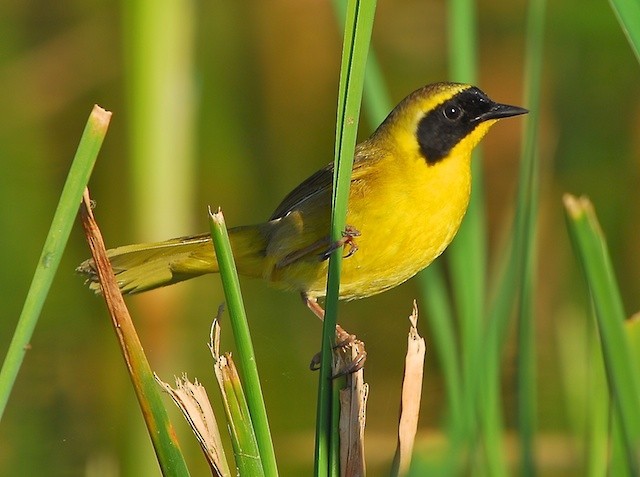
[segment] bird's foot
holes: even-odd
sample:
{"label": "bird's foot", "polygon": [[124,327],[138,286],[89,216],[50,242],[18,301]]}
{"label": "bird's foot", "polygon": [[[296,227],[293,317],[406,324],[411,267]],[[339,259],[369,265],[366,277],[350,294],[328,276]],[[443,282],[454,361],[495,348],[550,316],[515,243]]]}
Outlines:
{"label": "bird's foot", "polygon": [[342,234],[342,238],[339,240],[331,244],[324,252],[320,254],[320,260],[323,261],[328,259],[333,252],[339,248],[349,246],[349,249],[343,258],[347,258],[353,255],[358,249],[355,237],[359,237],[361,234],[356,228],[348,224]]}
{"label": "bird's foot", "polygon": [[[342,376],[352,374],[362,369],[366,360],[367,355],[363,341],[358,340],[356,336],[348,333],[339,325],[336,325],[336,344],[333,348],[334,355],[332,375],[332,379]],[[317,353],[312,359],[310,366],[311,371],[315,371],[320,368],[321,354]]]}
{"label": "bird's foot", "polygon": [[[334,353],[333,370],[332,378],[336,378],[340,376],[352,374],[363,368],[367,356],[364,343],[355,336],[345,331],[338,323],[336,326],[336,344],[333,348]],[[301,295],[302,300],[313,313],[322,320],[324,320],[324,309],[320,306],[315,298],[308,296],[304,291]],[[309,368],[313,371],[320,369],[321,358],[321,354],[317,353],[312,359]]]}

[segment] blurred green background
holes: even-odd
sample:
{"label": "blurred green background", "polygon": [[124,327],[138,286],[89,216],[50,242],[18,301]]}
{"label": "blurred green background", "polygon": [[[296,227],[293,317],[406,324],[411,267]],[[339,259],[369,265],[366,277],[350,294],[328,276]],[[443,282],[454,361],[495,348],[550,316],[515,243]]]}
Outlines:
{"label": "blurred green background", "polygon": [[[222,206],[230,226],[263,220],[293,186],[332,159],[341,36],[330,2],[257,1],[235,2],[31,2],[4,0],[0,5],[0,160],[1,236],[0,259],[3,317],[0,321],[0,350],[5,354],[83,126],[94,102],[115,113],[91,182],[97,217],[108,246],[208,231],[206,205]],[[539,282],[537,295],[539,456],[544,475],[581,475],[581,444],[575,433],[587,391],[584,330],[589,307],[565,229],[560,198],[565,191],[592,197],[609,243],[628,314],[640,310],[639,192],[640,178],[640,68],[605,0],[565,0],[548,5],[542,114],[541,160],[542,184],[539,224]],[[0,427],[0,475],[154,475],[157,465],[103,303],[84,287],[73,268],[89,254],[80,226],[76,226]],[[243,288],[282,475],[311,475],[317,377],[306,369],[320,342],[320,324],[293,295],[269,289],[261,282],[244,280]],[[342,307],[342,324],[368,344],[366,379],[370,384],[366,449],[370,475],[386,473],[393,455],[407,321],[418,286],[411,281],[387,293]],[[204,382],[217,403],[207,343],[210,323],[224,297],[217,277],[211,276],[128,300],[153,369],[166,381],[183,372]],[[425,83],[447,79],[446,1],[379,0],[373,42],[394,103]],[[480,87],[498,101],[521,105],[525,2],[479,1]],[[492,251],[498,251],[512,215],[522,121],[508,121],[495,127],[484,142],[484,162]],[[421,445],[429,449],[441,443],[445,396],[429,330],[422,318],[422,332],[429,346],[420,433]],[[194,476],[208,472],[196,442],[180,416],[168,405]],[[506,424],[513,426],[514,345],[506,345],[504,391]],[[363,120],[362,138],[372,132]],[[222,346],[231,347],[228,334]]]}

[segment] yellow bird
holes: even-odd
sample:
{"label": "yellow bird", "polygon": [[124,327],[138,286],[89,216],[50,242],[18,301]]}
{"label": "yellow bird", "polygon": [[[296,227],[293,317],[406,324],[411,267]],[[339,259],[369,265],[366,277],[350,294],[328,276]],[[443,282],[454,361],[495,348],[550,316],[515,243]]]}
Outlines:
{"label": "yellow bird", "polygon": [[[336,247],[345,246],[348,257],[343,262],[339,298],[349,300],[371,296],[399,285],[426,267],[445,250],[456,234],[468,206],[471,187],[471,152],[488,130],[498,119],[527,113],[526,109],[494,102],[478,88],[468,84],[436,83],[417,90],[400,102],[371,136],[356,147],[349,198],[345,236],[339,243],[332,243],[329,235],[333,168],[331,164],[315,173],[288,194],[266,222],[228,229],[238,272],[243,275],[263,279],[277,287],[299,292],[313,311],[322,315],[317,299],[325,296],[328,256]],[[130,245],[109,250],[109,256],[123,293],[137,293],[219,271],[209,233],[153,243]],[[92,261],[87,260],[77,270],[89,277],[92,288],[98,289]]]}

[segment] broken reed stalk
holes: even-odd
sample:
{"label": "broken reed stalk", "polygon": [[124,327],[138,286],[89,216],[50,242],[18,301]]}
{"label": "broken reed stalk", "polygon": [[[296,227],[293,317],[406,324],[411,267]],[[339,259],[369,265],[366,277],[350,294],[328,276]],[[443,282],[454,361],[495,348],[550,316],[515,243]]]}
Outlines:
{"label": "broken reed stalk", "polygon": [[193,383],[188,380],[186,374],[180,378],[176,378],[176,387],[172,388],[169,384],[162,381],[158,376],[154,374],[157,382],[171,397],[182,413],[193,431],[202,449],[214,477],[232,477],[224,450],[218,424],[205,388],[197,380]]}
{"label": "broken reed stalk", "polygon": [[265,468],[263,456],[260,452],[254,423],[251,416],[247,399],[231,353],[220,354],[219,348],[220,336],[220,328],[217,317],[213,322],[209,346],[214,362],[214,369],[224,406],[236,464],[237,473],[240,477],[245,475],[253,477],[273,476],[272,471]]}
{"label": "broken reed stalk", "polygon": [[[364,435],[366,420],[366,407],[369,390],[369,385],[364,382],[364,367],[345,376],[346,386],[339,391],[340,411],[339,422],[340,444],[340,476],[364,476],[366,472],[366,466],[364,452]],[[336,350],[334,354],[333,373],[337,375],[357,363],[364,351],[364,344],[360,341],[355,339],[343,349]]]}
{"label": "broken reed stalk", "polygon": [[118,285],[109,261],[101,234],[93,215],[89,190],[85,189],[81,210],[82,222],[91,251],[99,279],[102,294],[110,314],[112,322],[143,416],[161,468],[164,475],[181,476],[188,476],[189,472],[175,436],[175,432],[170,422],[160,393]]}
{"label": "broken reed stalk", "polygon": [[392,476],[402,476],[407,474],[409,470],[418,424],[424,369],[424,362],[426,350],[425,340],[419,335],[417,330],[418,310],[416,301],[414,300],[412,313],[409,317],[411,325],[408,337],[408,343],[405,364],[398,433],[398,442],[391,473]]}

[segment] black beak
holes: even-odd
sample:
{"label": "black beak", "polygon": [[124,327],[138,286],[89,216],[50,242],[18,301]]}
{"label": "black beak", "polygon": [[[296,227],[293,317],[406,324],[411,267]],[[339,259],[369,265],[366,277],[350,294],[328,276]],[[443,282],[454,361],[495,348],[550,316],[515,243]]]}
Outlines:
{"label": "black beak", "polygon": [[507,105],[506,104],[494,103],[492,107],[488,111],[481,114],[474,120],[480,122],[493,119],[498,119],[520,115],[528,113],[528,110],[517,106]]}

